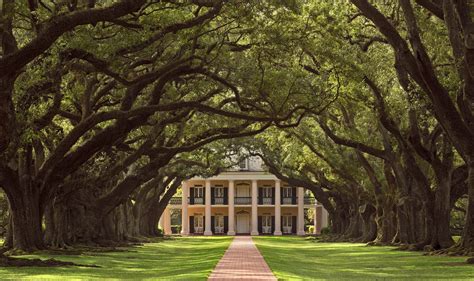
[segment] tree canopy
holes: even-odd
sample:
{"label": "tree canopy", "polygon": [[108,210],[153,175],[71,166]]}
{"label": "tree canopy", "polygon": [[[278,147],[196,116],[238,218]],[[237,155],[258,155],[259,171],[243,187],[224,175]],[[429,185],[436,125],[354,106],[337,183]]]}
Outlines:
{"label": "tree canopy", "polygon": [[[362,241],[377,244],[401,244],[412,249],[439,250],[465,254],[474,253],[474,7],[470,1],[434,0],[398,1],[358,0],[336,1],[274,1],[208,0],[172,1],[22,1],[4,0],[0,12],[0,186],[7,195],[11,217],[6,246],[27,251],[47,247],[66,247],[80,242],[131,241],[138,237],[157,235],[156,225],[162,211],[183,180],[194,175],[213,175],[230,165],[226,157],[233,149],[261,157],[271,173],[292,185],[309,188],[328,211],[335,239]],[[464,220],[460,243],[454,244],[450,227],[452,210],[460,211]]]}

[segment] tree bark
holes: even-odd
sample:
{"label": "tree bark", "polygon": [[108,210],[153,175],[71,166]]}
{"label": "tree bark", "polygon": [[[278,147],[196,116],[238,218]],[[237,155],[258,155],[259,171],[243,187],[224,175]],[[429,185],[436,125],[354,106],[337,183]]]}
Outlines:
{"label": "tree bark", "polygon": [[13,242],[12,246],[16,251],[16,249],[28,252],[44,248],[42,237],[40,206],[38,195],[28,189],[25,193],[18,197],[8,199],[11,207],[12,217],[11,223],[12,223]]}
{"label": "tree bark", "polygon": [[468,166],[468,209],[466,215],[466,222],[460,244],[463,249],[465,253],[472,255],[474,252],[474,163],[470,163]]}

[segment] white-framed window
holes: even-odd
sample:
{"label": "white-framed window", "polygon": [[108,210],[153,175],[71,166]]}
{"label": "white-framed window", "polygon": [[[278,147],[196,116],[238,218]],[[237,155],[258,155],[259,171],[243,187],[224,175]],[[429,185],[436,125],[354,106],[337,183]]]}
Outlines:
{"label": "white-framed window", "polygon": [[290,234],[292,231],[292,216],[290,215],[285,215],[282,217],[283,223],[282,222],[283,233]]}
{"label": "white-framed window", "polygon": [[271,205],[272,203],[272,194],[273,192],[272,187],[267,186],[263,186],[265,187],[262,187],[262,203],[265,205]]}
{"label": "white-framed window", "polygon": [[201,215],[195,215],[194,220],[194,227],[195,233],[203,233],[204,231],[204,217]]}
{"label": "white-framed window", "polygon": [[271,233],[272,225],[272,217],[269,215],[265,215],[263,216],[262,217],[262,230],[264,234],[269,234]]}
{"label": "white-framed window", "polygon": [[224,196],[224,187],[220,186],[216,186],[214,189],[214,194],[215,198],[223,198]]}
{"label": "white-framed window", "polygon": [[194,204],[204,204],[204,188],[200,185],[194,187]]}
{"label": "white-framed window", "polygon": [[224,216],[222,215],[216,215],[215,218],[215,233],[222,234],[224,233]]}
{"label": "white-framed window", "polygon": [[194,197],[197,198],[203,198],[204,196],[204,188],[201,186],[195,186],[194,189]]}
{"label": "white-framed window", "polygon": [[283,187],[282,190],[282,197],[285,198],[291,198],[292,196],[292,190],[294,190],[290,187]]}
{"label": "white-framed window", "polygon": [[262,190],[262,194],[263,198],[271,198],[272,196],[272,187],[263,187]]}
{"label": "white-framed window", "polygon": [[239,169],[242,170],[248,170],[248,159],[244,159],[240,161],[239,164]]}

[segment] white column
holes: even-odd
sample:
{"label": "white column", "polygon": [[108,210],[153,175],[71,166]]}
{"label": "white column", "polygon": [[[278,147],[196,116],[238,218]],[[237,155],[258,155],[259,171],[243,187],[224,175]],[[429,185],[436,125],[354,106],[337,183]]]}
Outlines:
{"label": "white column", "polygon": [[163,231],[164,234],[166,235],[170,235],[172,234],[171,225],[171,215],[170,210],[169,208],[165,208],[165,209],[162,216],[164,220]]}
{"label": "white column", "polygon": [[234,180],[229,180],[229,182],[228,189],[229,187],[228,194],[228,235],[235,235],[235,204],[234,206],[235,191]]}
{"label": "white column", "polygon": [[297,203],[298,209],[297,222],[298,220],[297,227],[297,235],[305,236],[304,225],[304,189],[300,187],[298,187],[298,199]]}
{"label": "white column", "polygon": [[159,220],[159,227],[163,232],[164,233],[165,224],[164,219],[165,221],[164,215],[164,211],[163,213]]}
{"label": "white column", "polygon": [[282,235],[281,226],[281,181],[279,180],[275,180],[275,230],[274,235]]}
{"label": "white column", "polygon": [[320,234],[320,232],[318,232],[318,224],[317,219],[318,221],[317,214],[318,203],[315,199],[314,212],[314,227],[313,234]]}
{"label": "white column", "polygon": [[325,209],[323,205],[322,208],[322,220],[321,227],[323,228],[328,227],[328,213],[326,209]]}
{"label": "white column", "polygon": [[257,180],[252,180],[252,209],[251,228],[251,235],[259,235],[258,230],[258,191]]}
{"label": "white column", "polygon": [[205,228],[204,235],[208,236],[212,235],[211,226],[211,181],[206,179],[205,184]]}
{"label": "white column", "polygon": [[323,209],[322,205],[317,204],[315,210],[315,230],[316,234],[321,234],[322,224],[322,209]]}
{"label": "white column", "polygon": [[188,209],[188,205],[189,187],[187,182],[183,180],[182,185],[182,208],[181,206],[182,214],[182,221],[181,234],[185,236],[190,234],[189,233],[189,224]]}

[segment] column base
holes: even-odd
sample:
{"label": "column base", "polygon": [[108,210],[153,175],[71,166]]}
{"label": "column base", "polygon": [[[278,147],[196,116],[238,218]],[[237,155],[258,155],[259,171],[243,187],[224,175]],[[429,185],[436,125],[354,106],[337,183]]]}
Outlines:
{"label": "column base", "polygon": [[227,235],[231,236],[235,236],[236,234],[236,232],[234,231],[228,231]]}
{"label": "column base", "polygon": [[189,232],[184,232],[182,230],[180,234],[183,236],[189,236]]}
{"label": "column base", "polygon": [[276,236],[281,236],[282,234],[282,232],[280,231],[275,231],[274,234]]}
{"label": "column base", "polygon": [[212,231],[205,231],[204,234],[204,236],[212,236],[213,235]]}
{"label": "column base", "polygon": [[303,231],[298,231],[297,234],[299,236],[304,236],[307,234]]}
{"label": "column base", "polygon": [[252,231],[251,234],[251,236],[258,236],[259,234],[259,232],[257,231]]}

